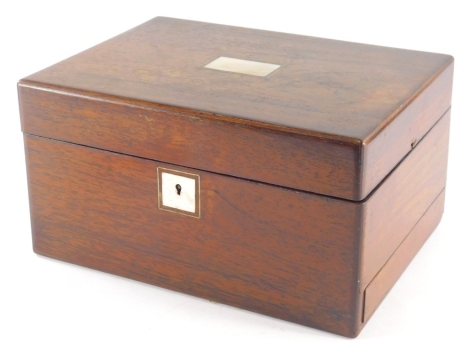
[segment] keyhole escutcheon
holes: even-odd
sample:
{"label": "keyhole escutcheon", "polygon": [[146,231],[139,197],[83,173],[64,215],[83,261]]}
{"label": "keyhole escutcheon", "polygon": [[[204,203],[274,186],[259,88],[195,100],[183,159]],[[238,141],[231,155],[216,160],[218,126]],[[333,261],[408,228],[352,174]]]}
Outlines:
{"label": "keyhole escutcheon", "polygon": [[176,187],[177,193],[179,196],[181,193],[182,188],[180,184],[176,184],[175,189]]}

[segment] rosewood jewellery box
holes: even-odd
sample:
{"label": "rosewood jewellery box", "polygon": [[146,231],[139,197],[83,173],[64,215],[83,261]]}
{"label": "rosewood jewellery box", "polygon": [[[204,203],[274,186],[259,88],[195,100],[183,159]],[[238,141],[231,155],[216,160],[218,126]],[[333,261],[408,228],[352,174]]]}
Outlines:
{"label": "rosewood jewellery box", "polygon": [[18,82],[22,130],[24,134],[34,252],[40,254],[349,337],[355,338],[439,222],[444,206],[453,66],[452,56],[159,17]]}

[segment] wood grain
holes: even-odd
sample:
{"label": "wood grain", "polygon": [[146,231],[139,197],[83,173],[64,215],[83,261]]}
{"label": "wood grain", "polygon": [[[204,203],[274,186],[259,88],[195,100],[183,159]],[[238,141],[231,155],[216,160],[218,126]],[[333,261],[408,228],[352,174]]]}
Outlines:
{"label": "wood grain", "polygon": [[391,257],[374,278],[366,289],[365,294],[365,304],[363,321],[367,322],[400,277],[409,264],[440,222],[444,209],[445,190],[444,189],[409,234],[403,241]]}
{"label": "wood grain", "polygon": [[173,111],[138,105],[130,102],[122,103],[103,97],[90,97],[83,94],[71,94],[56,90],[52,91],[26,86],[21,82],[19,90],[23,132],[31,134],[61,140],[155,160],[287,187],[302,190],[317,190],[321,193],[336,195],[340,194],[348,198],[355,198],[354,192],[359,182],[360,146],[284,131],[280,131],[228,121],[215,120],[186,111]]}
{"label": "wood grain", "polygon": [[[447,114],[365,202],[352,202],[157,162],[34,136],[25,135],[34,249],[37,253],[276,317],[350,337],[356,336],[362,328],[364,291],[442,189],[438,189],[445,180],[449,113]],[[158,209],[157,166],[198,174],[201,178],[201,218],[197,219]]]}
{"label": "wood grain", "polygon": [[365,288],[389,258],[445,186],[447,165],[450,119],[450,111],[448,111],[413,151],[373,194],[363,204],[364,217],[361,289]]}
{"label": "wood grain", "polygon": [[[156,18],[130,31],[22,80],[19,85],[23,132],[210,171],[356,201],[364,199],[410,150],[412,141],[419,140],[450,106],[453,60],[450,56],[278,33],[164,18]],[[225,56],[278,64],[282,67],[266,78],[205,69],[205,65],[220,56]]]}
{"label": "wood grain", "polygon": [[[354,335],[355,305],[358,264],[358,209],[357,204],[213,174],[187,169],[32,136],[25,136],[32,215],[34,249],[37,253],[235,306],[344,335]],[[157,166],[201,174],[201,220],[158,209],[157,184]]]}
{"label": "wood grain", "polygon": [[[28,77],[27,80],[118,97],[205,112],[319,133],[343,136],[352,139],[364,139],[403,104],[452,62],[452,57],[444,55],[376,46],[206,23],[158,17],[112,39]],[[265,78],[212,70],[203,67],[220,56],[232,57],[282,65],[274,74]]]}
{"label": "wood grain", "polygon": [[450,107],[452,91],[453,71],[453,64],[445,69],[435,80],[431,82],[422,93],[414,97],[406,107],[399,111],[393,119],[374,135],[368,138],[365,142],[363,157],[362,195],[367,196],[398,163],[428,132]]}
{"label": "wood grain", "polygon": [[[33,246],[36,253],[347,336],[355,337],[441,218],[446,177],[453,58],[449,56],[165,18],[158,18],[20,81],[18,87],[28,173]],[[200,175],[200,219],[159,209],[157,167]],[[272,74],[264,78],[207,69],[203,66],[221,56],[282,65]]]}

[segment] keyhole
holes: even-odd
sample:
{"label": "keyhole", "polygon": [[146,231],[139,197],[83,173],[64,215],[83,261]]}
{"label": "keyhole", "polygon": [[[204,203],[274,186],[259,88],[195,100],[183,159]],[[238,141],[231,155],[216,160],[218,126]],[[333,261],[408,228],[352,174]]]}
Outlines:
{"label": "keyhole", "polygon": [[175,185],[177,192],[177,194],[180,195],[182,188],[180,184],[176,184],[176,187]]}

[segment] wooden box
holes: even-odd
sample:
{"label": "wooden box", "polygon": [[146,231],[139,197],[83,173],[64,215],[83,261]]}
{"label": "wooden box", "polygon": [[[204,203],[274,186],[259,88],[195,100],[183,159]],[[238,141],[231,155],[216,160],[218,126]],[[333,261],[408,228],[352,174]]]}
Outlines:
{"label": "wooden box", "polygon": [[18,85],[21,116],[27,163],[33,245],[36,253],[164,287],[350,337],[356,336],[439,222],[444,204],[453,65],[451,56],[158,17],[97,46],[21,80]]}

